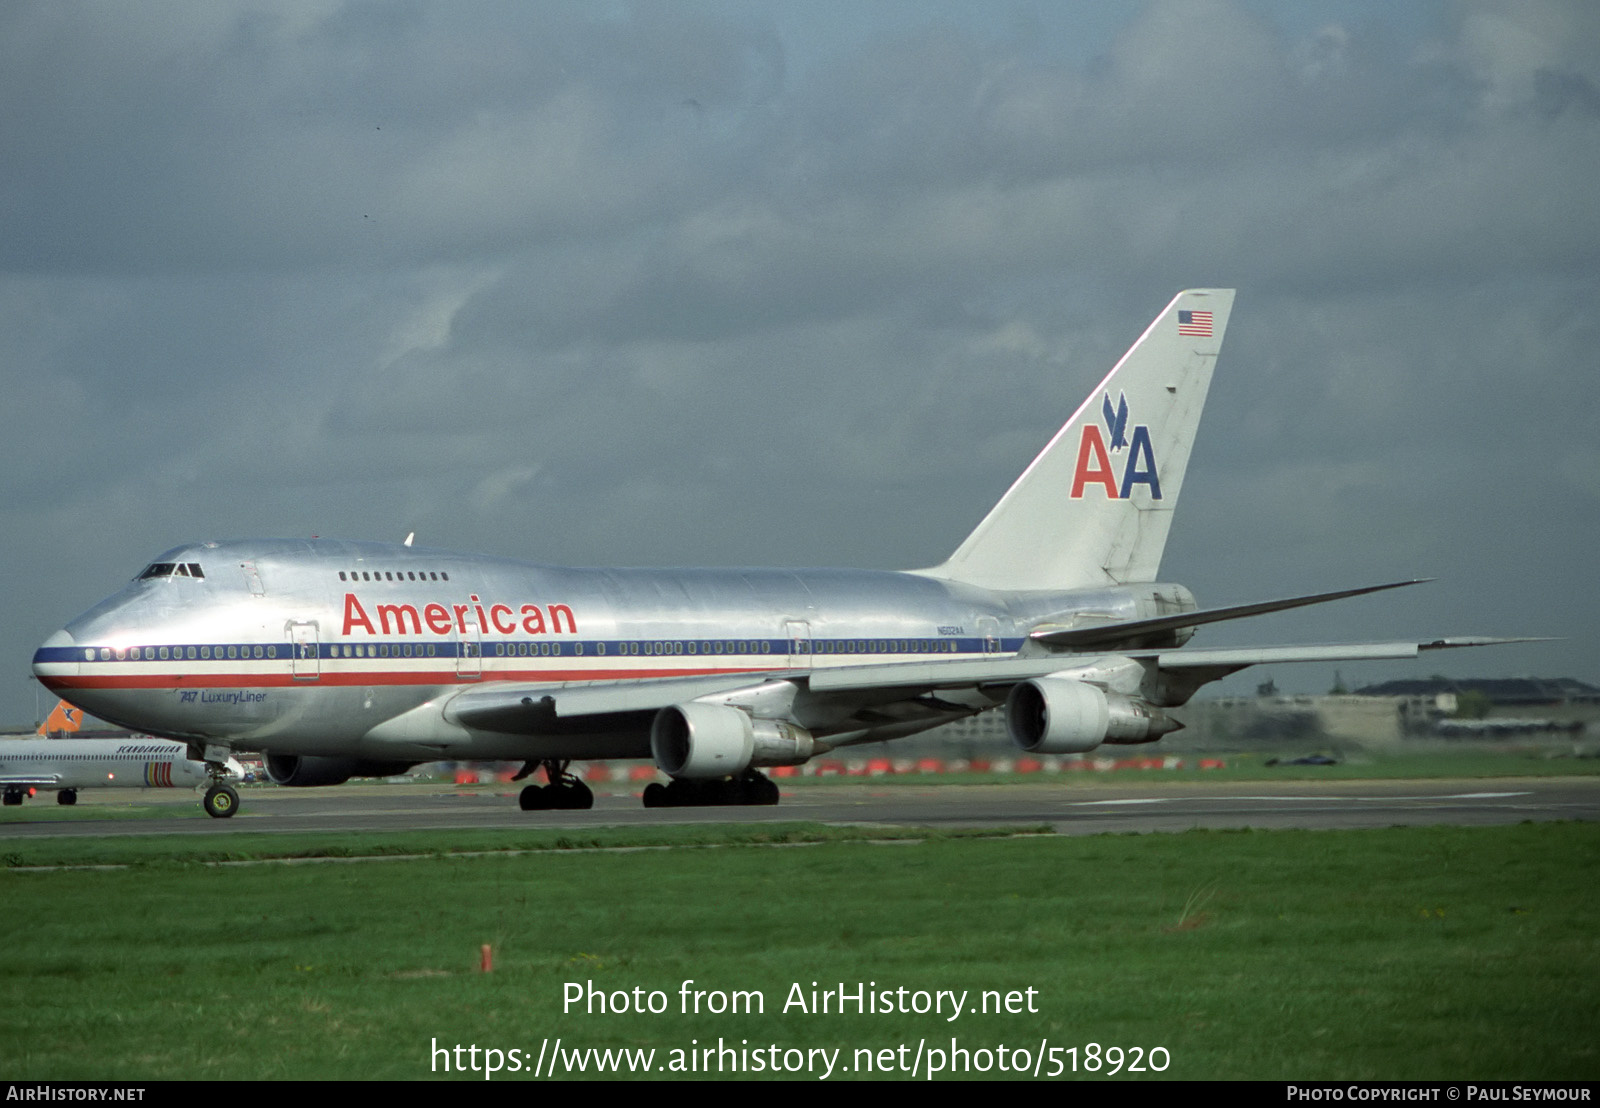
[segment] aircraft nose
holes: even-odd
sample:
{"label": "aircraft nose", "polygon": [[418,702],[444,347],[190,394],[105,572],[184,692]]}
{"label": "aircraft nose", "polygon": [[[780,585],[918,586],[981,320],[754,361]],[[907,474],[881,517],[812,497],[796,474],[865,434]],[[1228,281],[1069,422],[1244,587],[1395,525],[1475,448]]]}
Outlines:
{"label": "aircraft nose", "polygon": [[50,636],[35,652],[32,667],[35,677],[51,688],[51,679],[66,676],[77,676],[79,654],[75,637],[63,628]]}

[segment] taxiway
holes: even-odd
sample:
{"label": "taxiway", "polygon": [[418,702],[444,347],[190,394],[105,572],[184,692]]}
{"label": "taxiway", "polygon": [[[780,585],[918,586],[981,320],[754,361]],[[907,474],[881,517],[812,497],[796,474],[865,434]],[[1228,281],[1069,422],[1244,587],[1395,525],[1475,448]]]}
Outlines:
{"label": "taxiway", "polygon": [[1064,834],[1175,832],[1198,828],[1339,829],[1438,824],[1476,826],[1547,820],[1600,820],[1600,777],[1309,782],[1015,783],[989,785],[847,784],[786,787],[776,807],[643,809],[635,792],[599,790],[593,811],[523,812],[517,808],[514,786],[363,785],[303,790],[267,788],[245,790],[240,815],[228,820],[205,819],[195,796],[152,790],[131,803],[170,809],[170,813],[125,819],[130,799],[87,798],[71,819],[45,818],[43,805],[7,810],[0,822],[0,840],[36,836],[96,836],[150,834],[228,835],[249,832],[566,828],[800,821],[890,826],[1050,828]]}

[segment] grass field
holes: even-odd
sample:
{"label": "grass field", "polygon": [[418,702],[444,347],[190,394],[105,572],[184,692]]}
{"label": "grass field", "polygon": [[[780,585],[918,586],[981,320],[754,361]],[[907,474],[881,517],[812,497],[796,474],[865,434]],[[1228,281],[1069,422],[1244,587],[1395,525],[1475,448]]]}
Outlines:
{"label": "grass field", "polygon": [[[1229,780],[1253,782],[1320,780],[1368,780],[1600,775],[1600,758],[1564,756],[1560,750],[1528,748],[1518,750],[1466,749],[1454,751],[1374,751],[1343,754],[1336,765],[1296,765],[1291,762],[1307,751],[1216,754],[1176,753],[1184,763],[1181,768],[1101,772],[1081,770],[1031,774],[966,772],[934,776],[915,773],[875,776],[798,776],[783,779],[784,788],[866,781],[876,784],[985,784],[1046,780],[1067,785],[1098,786],[1106,783]],[[1219,768],[1199,768],[1202,760],[1223,762]]]}
{"label": "grass field", "polygon": [[[13,843],[0,882],[6,908],[0,963],[0,1070],[9,1078],[419,1078],[435,1075],[435,1044],[540,1053],[541,1046],[655,1048],[654,1069],[709,1045],[836,1050],[834,1078],[860,1076],[858,1048],[898,1064],[932,1048],[973,1050],[968,1066],[1046,1056],[1084,1066],[1087,1046],[1165,1049],[1175,1078],[1591,1078],[1600,1077],[1600,930],[1600,826],[1527,823],[1506,828],[1311,832],[1208,832],[1138,836],[885,836],[801,825],[572,832],[369,834],[286,843],[286,836],[231,836],[231,854],[308,853],[422,852],[426,857],[312,864],[206,865],[217,842]],[[932,1013],[838,1014],[839,984],[847,990],[967,993],[969,1007],[954,1022]],[[564,989],[590,983],[603,992],[657,990],[667,1010],[658,1015],[563,1012]],[[761,994],[762,1012],[682,1014],[680,988],[688,980],[709,994]],[[796,984],[809,999],[813,983],[836,998],[829,1014],[782,1009]],[[20,871],[16,864],[122,862],[121,870]],[[983,990],[1014,994],[1015,1013],[974,1013]],[[478,972],[481,945],[493,947],[494,972]],[[447,854],[512,846],[525,853]]]}

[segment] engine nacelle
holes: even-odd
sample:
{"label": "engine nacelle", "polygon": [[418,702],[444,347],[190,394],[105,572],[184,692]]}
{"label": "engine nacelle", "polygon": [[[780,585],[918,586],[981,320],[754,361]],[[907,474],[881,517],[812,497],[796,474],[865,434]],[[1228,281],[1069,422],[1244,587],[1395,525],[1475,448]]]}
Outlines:
{"label": "engine nacelle", "polygon": [[1085,753],[1104,743],[1131,744],[1150,742],[1183,726],[1140,700],[1105,691],[1098,686],[1069,678],[1047,677],[1027,680],[1014,687],[1007,700],[1007,729],[1013,741],[1026,752],[1042,754]]}
{"label": "engine nacelle", "polygon": [[396,763],[371,761],[348,757],[285,755],[268,755],[264,758],[268,775],[275,784],[292,787],[314,787],[343,784],[352,777],[373,777],[394,776],[405,772],[417,763],[403,762]]}
{"label": "engine nacelle", "polygon": [[659,769],[675,778],[715,778],[736,775],[753,766],[791,765],[806,762],[816,751],[816,743],[810,732],[788,721],[754,719],[739,709],[725,705],[691,702],[662,709],[651,724],[651,749]]}

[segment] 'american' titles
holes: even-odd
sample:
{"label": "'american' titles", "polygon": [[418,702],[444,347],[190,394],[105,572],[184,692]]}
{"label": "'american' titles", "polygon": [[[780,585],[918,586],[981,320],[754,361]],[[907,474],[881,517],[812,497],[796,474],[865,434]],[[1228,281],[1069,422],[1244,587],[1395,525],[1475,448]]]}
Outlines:
{"label": "'american' titles", "polygon": [[435,634],[468,633],[470,620],[483,633],[515,634],[519,631],[530,635],[577,633],[573,610],[565,604],[546,605],[524,604],[516,611],[509,605],[498,603],[485,606],[475,593],[469,597],[470,602],[448,605],[433,603],[423,605],[383,603],[375,605],[376,623],[355,594],[347,592],[344,597],[343,637],[358,630],[370,635],[422,635],[425,628]]}

